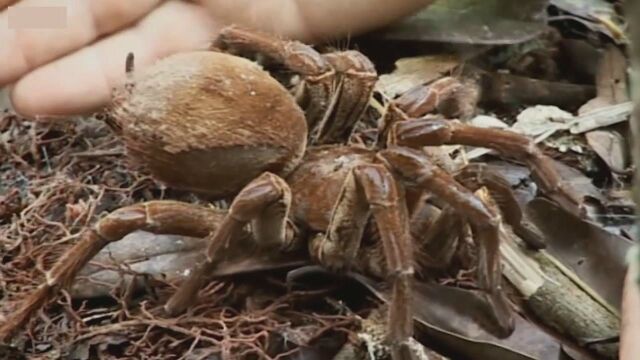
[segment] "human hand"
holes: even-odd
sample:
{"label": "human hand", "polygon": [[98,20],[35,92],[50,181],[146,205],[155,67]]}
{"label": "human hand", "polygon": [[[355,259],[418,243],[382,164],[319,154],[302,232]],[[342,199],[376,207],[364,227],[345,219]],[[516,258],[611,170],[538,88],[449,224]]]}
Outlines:
{"label": "human hand", "polygon": [[[137,68],[144,67],[161,58],[177,52],[207,48],[219,29],[228,24],[238,24],[306,41],[314,41],[363,32],[389,23],[415,11],[433,0],[403,0],[399,1],[377,0],[329,0],[319,1],[297,0],[200,0],[196,1],[160,0],[0,0],[0,87],[12,83],[11,100],[16,110],[25,116],[52,117],[86,112],[97,109],[109,101],[112,89],[124,80],[124,63],[127,53],[134,52]],[[60,29],[9,29],[9,12],[7,8],[12,2],[19,6],[65,6],[67,10],[67,27]]]}
{"label": "human hand", "polygon": [[[637,341],[640,337],[640,288],[637,281],[640,270],[640,265],[636,262],[632,262],[628,268],[623,291],[620,344],[619,360],[631,360],[636,358],[640,352],[640,343]],[[636,246],[632,251],[637,258],[637,252],[640,251],[640,247]],[[629,259],[633,258],[630,255]]]}

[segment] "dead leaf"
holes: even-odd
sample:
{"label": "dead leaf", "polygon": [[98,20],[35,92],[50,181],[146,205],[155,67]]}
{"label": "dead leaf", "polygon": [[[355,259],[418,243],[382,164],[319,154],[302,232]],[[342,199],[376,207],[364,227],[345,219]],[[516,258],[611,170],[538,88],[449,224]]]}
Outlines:
{"label": "dead leaf", "polygon": [[593,31],[599,32],[608,36],[612,39],[619,43],[628,42],[624,33],[624,25],[620,16],[617,14],[613,3],[605,0],[551,0],[550,3],[560,9],[572,15],[572,19],[581,23],[589,28]]}
{"label": "dead leaf", "polygon": [[[341,332],[330,332],[320,338],[314,339],[310,342],[297,344],[301,346],[300,350],[285,359],[292,360],[319,360],[330,359],[338,353],[347,340],[345,334]],[[283,340],[288,342],[290,339],[283,336]]]}
{"label": "dead leaf", "polygon": [[98,358],[108,358],[114,355],[109,353],[109,347],[118,347],[118,346],[131,340],[128,337],[122,334],[106,334],[104,335],[97,335],[89,339],[74,344],[69,358],[75,360],[85,360],[92,359],[91,352],[92,349],[98,353]]}
{"label": "dead leaf", "polygon": [[[560,141],[550,142],[547,139],[559,131],[569,129],[570,125],[574,118],[573,115],[555,106],[538,105],[525,109],[518,115],[515,123],[510,127],[505,123],[498,119],[487,116],[478,116],[470,121],[472,125],[487,128],[494,128],[509,129],[527,136],[533,138],[535,143],[538,143],[546,140],[547,145],[555,148],[559,148],[563,146],[570,148],[577,152],[581,152],[581,149],[577,143],[573,143],[570,138],[568,146],[566,141]],[[493,150],[485,148],[476,148],[471,150],[466,154],[466,158],[470,160],[474,159],[489,153],[494,153]]]}
{"label": "dead leaf", "polygon": [[[145,276],[160,278],[167,281],[175,281],[185,278],[197,263],[204,262],[206,242],[202,239],[173,235],[159,235],[141,231],[137,231],[126,236],[121,240],[108,245],[81,271],[72,286],[71,293],[74,298],[86,298],[106,296],[117,286],[127,287],[134,280],[133,289],[143,289],[145,284]],[[219,277],[251,272],[280,269],[307,264],[306,254],[261,251],[252,244],[248,243],[237,247],[235,252],[230,252],[211,276]],[[134,276],[135,273],[144,276]]]}
{"label": "dead leaf", "polygon": [[568,130],[575,119],[573,115],[554,106],[537,105],[526,109],[517,116],[517,120],[512,127],[513,130],[533,138],[536,143],[544,141],[545,145],[554,148],[563,153],[570,150],[579,154],[583,153],[582,147],[583,143],[580,138],[571,135],[557,134],[557,132]]}
{"label": "dead leaf", "polygon": [[[478,296],[471,291],[422,282],[415,282],[413,299],[415,312],[414,318],[417,322],[419,330],[416,334],[417,339],[426,344],[435,341],[440,345],[458,356],[470,359],[492,359],[517,360],[550,359],[556,358],[560,352],[560,344],[552,337],[545,333],[516,314],[516,327],[514,333],[506,339],[499,339],[492,335],[484,329],[487,315],[490,311],[486,304],[478,300]],[[390,299],[388,292],[382,290],[374,282],[360,275],[351,275],[380,299],[386,302]]]}
{"label": "dead leaf", "polygon": [[569,128],[569,124],[575,118],[572,114],[561,109],[555,106],[541,105],[536,105],[523,110],[516,118],[516,122],[512,126],[513,130],[527,136],[536,137],[546,134],[550,135],[560,130],[565,130]]}
{"label": "dead leaf", "polygon": [[417,14],[381,32],[380,36],[385,39],[402,40],[411,40],[471,44],[513,44],[529,40],[534,38],[546,30],[546,26],[544,22],[546,1],[538,0],[524,0],[516,2],[505,0],[437,0]]}
{"label": "dead leaf", "polygon": [[547,251],[575,273],[581,279],[613,307],[619,309],[621,300],[622,287],[626,270],[625,255],[632,245],[629,240],[613,234],[603,229],[598,225],[580,218],[564,210],[556,204],[544,199],[535,199],[527,205],[527,209],[535,223],[547,237]]}
{"label": "dead leaf", "polygon": [[445,75],[459,65],[460,61],[456,56],[450,55],[435,55],[431,56],[422,56],[398,59],[395,63],[395,69],[392,73],[381,75],[376,84],[376,91],[382,92],[389,98],[394,98],[399,95],[405,93],[409,90],[417,86],[431,82]]}
{"label": "dead leaf", "polygon": [[626,121],[629,119],[633,108],[633,103],[630,101],[599,108],[583,114],[575,118],[571,125],[570,130],[571,134],[578,134]]}
{"label": "dead leaf", "polygon": [[491,116],[483,115],[478,115],[470,120],[470,125],[485,128],[506,129],[510,126],[503,121],[497,118]]}
{"label": "dead leaf", "polygon": [[571,151],[577,154],[585,154],[584,143],[582,138],[573,135],[567,134],[562,134],[545,140],[544,144],[559,151],[559,152],[564,153]]}
{"label": "dead leaf", "polygon": [[598,155],[609,167],[613,171],[619,173],[624,173],[629,163],[629,159],[628,148],[625,139],[616,131],[597,130],[589,132],[585,135],[588,143],[591,147]]}
{"label": "dead leaf", "polygon": [[578,114],[584,114],[606,106],[613,105],[629,101],[628,93],[626,83],[627,71],[628,65],[627,60],[621,50],[611,45],[603,54],[598,67],[596,78],[597,96],[586,103],[579,109]]}
{"label": "dead leaf", "polygon": [[601,204],[606,204],[606,199],[601,190],[594,185],[592,179],[588,177],[580,171],[559,161],[554,161],[554,166],[565,184],[572,188],[573,192],[582,199],[589,199],[597,202]]}

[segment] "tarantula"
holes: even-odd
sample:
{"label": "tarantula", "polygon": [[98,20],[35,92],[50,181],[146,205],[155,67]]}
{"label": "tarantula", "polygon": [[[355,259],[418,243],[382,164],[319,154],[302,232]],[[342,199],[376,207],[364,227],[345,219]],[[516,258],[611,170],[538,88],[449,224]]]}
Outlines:
{"label": "tarantula", "polygon": [[[196,267],[165,306],[168,313],[177,314],[190,306],[210,273],[224,256],[225,250],[249,224],[257,245],[279,251],[307,246],[313,259],[338,272],[364,260],[357,255],[368,223],[371,219],[384,253],[384,274],[392,286],[388,335],[394,360],[415,357],[407,342],[412,335],[411,282],[414,275],[413,245],[421,241],[409,228],[416,197],[425,192],[433,193],[470,224],[479,249],[478,282],[488,299],[505,334],[514,327],[500,283],[501,275],[498,249],[500,218],[471,192],[483,184],[503,195],[508,205],[515,202],[507,185],[497,175],[487,176],[472,170],[463,171],[457,178],[472,189],[465,187],[450,174],[435,166],[422,148],[427,145],[459,144],[491,148],[527,163],[546,195],[574,211],[580,202],[562,184],[549,159],[527,137],[508,131],[473,127],[454,120],[422,116],[436,109],[445,91],[465,90],[451,78],[413,91],[391,103],[381,127],[379,146],[375,150],[343,144],[367,107],[377,76],[374,65],[358,51],[345,51],[321,55],[308,45],[234,27],[222,30],[216,45],[230,50],[263,54],[302,76],[296,100],[287,89],[254,62],[219,51],[204,51],[172,55],[143,72],[132,71],[132,62],[128,60],[129,81],[114,94],[110,122],[125,142],[129,157],[146,167],[157,179],[173,187],[192,191],[213,199],[230,198],[232,202],[222,222],[213,229],[207,209],[174,201],[156,201],[120,208],[103,218],[63,255],[46,275],[46,282],[22,301],[0,328],[0,339],[7,339],[63,287],[69,285],[81,268],[103,247],[135,230],[209,237],[206,261]],[[527,233],[517,209],[504,217],[517,230]]]}

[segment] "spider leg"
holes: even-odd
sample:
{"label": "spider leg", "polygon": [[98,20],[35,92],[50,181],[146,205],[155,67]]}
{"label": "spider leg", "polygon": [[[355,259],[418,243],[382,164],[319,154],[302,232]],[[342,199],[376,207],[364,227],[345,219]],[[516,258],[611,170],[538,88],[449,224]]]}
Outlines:
{"label": "spider leg", "polygon": [[480,96],[478,86],[468,82],[464,83],[457,79],[452,77],[445,77],[428,84],[421,84],[413,87],[390,102],[386,113],[381,122],[380,134],[386,134],[390,127],[397,122],[407,120],[413,118],[419,118],[431,113],[436,113],[440,114],[446,118],[470,118],[476,110],[476,106]]}
{"label": "spider leg", "polygon": [[425,203],[415,209],[411,216],[410,230],[412,237],[420,247],[421,258],[421,265],[431,268],[444,268],[450,264],[451,260],[455,254],[459,238],[458,231],[464,224],[463,219],[457,214],[455,209],[448,205],[439,211],[434,209],[435,206]]}
{"label": "spider leg", "polygon": [[417,148],[429,145],[458,144],[472,146],[491,148],[506,156],[515,158],[525,163],[531,168],[534,179],[547,195],[573,214],[582,214],[581,202],[579,196],[572,191],[562,180],[555,168],[552,159],[542,153],[542,152],[532,140],[525,136],[508,130],[492,129],[476,127],[453,120],[433,119],[411,119],[395,123],[392,127],[388,139],[389,144]]}
{"label": "spider leg", "polygon": [[531,247],[534,249],[542,249],[546,247],[544,236],[541,231],[532,222],[528,221],[526,215],[519,204],[511,187],[507,180],[500,174],[494,171],[489,170],[485,164],[475,163],[477,164],[469,164],[455,175],[456,180],[466,186],[470,190],[475,191],[482,187],[486,187],[497,204],[506,223],[510,225],[515,233]]}
{"label": "spider leg", "polygon": [[324,234],[320,233],[309,242],[310,254],[325,267],[335,271],[340,271],[346,269],[354,263],[358,254],[366,225],[371,212],[361,185],[352,169],[344,180],[337,202],[333,208],[328,228]]}
{"label": "spider leg", "polygon": [[488,293],[488,298],[492,305],[500,328],[505,336],[513,331],[514,321],[505,295],[501,289],[501,280],[502,274],[500,265],[499,242],[499,233],[500,219],[488,207],[469,190],[459,183],[450,175],[431,163],[426,155],[420,151],[402,147],[393,147],[379,152],[378,157],[395,173],[399,175],[405,184],[421,188],[432,193],[448,203],[459,214],[463,215],[471,225],[478,248],[478,258],[477,275],[479,286]]}
{"label": "spider leg", "polygon": [[307,121],[309,126],[310,142],[317,144],[333,143],[342,141],[350,135],[355,125],[365,111],[377,78],[375,67],[367,57],[356,51],[344,51],[321,55],[310,46],[297,41],[284,40],[272,35],[248,30],[237,27],[229,27],[222,30],[217,41],[217,45],[235,50],[257,52],[264,55],[303,76],[305,96]]}
{"label": "spider leg", "polygon": [[206,256],[207,260],[196,268],[182,284],[165,305],[165,310],[170,314],[177,314],[182,312],[192,304],[197,297],[197,293],[207,280],[208,276],[223,258],[225,248],[239,236],[246,224],[250,223],[254,237],[260,246],[265,247],[283,248],[288,246],[293,238],[292,234],[287,234],[287,222],[291,201],[291,192],[285,181],[276,175],[266,172],[249,183],[234,199],[226,215],[217,229],[209,234]]}
{"label": "spider leg", "polygon": [[255,52],[266,56],[293,71],[302,75],[304,80],[305,97],[308,103],[305,110],[308,124],[310,130],[315,129],[331,111],[337,99],[336,92],[337,83],[336,72],[327,60],[310,46],[298,41],[284,40],[270,34],[253,31],[234,26],[223,28],[214,45],[226,49]]}
{"label": "spider leg", "polygon": [[467,118],[473,115],[479,96],[477,88],[452,77],[445,77],[426,85],[418,85],[393,100],[394,107],[403,112],[407,117],[412,118],[420,117],[432,112],[437,112],[448,118]]}
{"label": "spider leg", "polygon": [[368,58],[358,51],[340,51],[323,55],[339,75],[339,89],[335,92],[336,102],[331,112],[328,112],[311,134],[311,143],[320,144],[342,142],[350,137],[356,124],[362,117],[367,107],[377,79],[377,74],[374,66]]}
{"label": "spider leg", "polygon": [[62,255],[54,265],[46,274],[46,281],[20,302],[15,311],[10,313],[4,323],[0,325],[0,342],[8,340],[20,328],[25,325],[34,314],[54,297],[60,289],[69,286],[79,271],[105,246],[111,242],[119,240],[129,233],[138,230],[143,230],[155,233],[176,234],[197,237],[204,237],[213,230],[220,221],[222,216],[220,211],[186,203],[171,201],[151,201],[121,208],[112,212],[98,222],[92,229],[86,230],[79,241]]}
{"label": "spider leg", "polygon": [[355,261],[362,236],[369,215],[372,214],[378,228],[386,261],[388,275],[392,283],[392,297],[388,312],[389,328],[388,339],[391,345],[393,358],[397,360],[412,359],[415,354],[408,341],[413,334],[413,316],[411,304],[411,283],[413,279],[413,258],[407,211],[394,178],[384,166],[379,164],[366,164],[354,167],[344,183],[341,194],[334,209],[326,235],[314,238],[310,245],[311,252],[322,264],[331,268],[347,267]]}

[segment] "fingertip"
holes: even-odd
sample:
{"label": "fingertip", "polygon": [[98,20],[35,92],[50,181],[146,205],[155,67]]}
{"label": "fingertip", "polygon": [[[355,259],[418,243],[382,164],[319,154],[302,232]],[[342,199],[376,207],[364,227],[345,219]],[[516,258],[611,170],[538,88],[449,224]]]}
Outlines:
{"label": "fingertip", "polygon": [[202,8],[196,5],[171,1],[157,8],[136,26],[119,32],[64,57],[42,66],[29,73],[16,83],[11,94],[12,101],[17,112],[22,115],[43,119],[86,113],[97,110],[110,101],[112,89],[121,85],[125,77],[125,60],[128,53],[134,49],[136,68],[144,68],[158,59],[177,52],[205,48],[213,33],[217,31],[218,25]]}
{"label": "fingertip", "polygon": [[41,119],[57,118],[71,115],[88,113],[99,108],[108,102],[110,97],[110,89],[101,73],[100,65],[94,62],[71,58],[49,64],[35,70],[19,80],[14,86],[10,95],[12,103],[16,112],[26,117]]}

